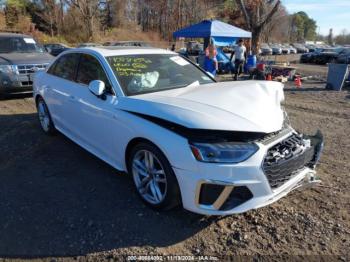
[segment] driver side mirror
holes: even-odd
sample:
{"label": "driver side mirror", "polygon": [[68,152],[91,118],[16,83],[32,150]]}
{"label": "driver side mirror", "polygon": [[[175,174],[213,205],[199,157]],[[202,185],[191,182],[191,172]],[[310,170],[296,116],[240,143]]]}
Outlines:
{"label": "driver side mirror", "polygon": [[104,100],[106,99],[105,94],[105,83],[102,81],[98,80],[94,80],[90,82],[88,87],[91,93],[95,95],[95,96]]}

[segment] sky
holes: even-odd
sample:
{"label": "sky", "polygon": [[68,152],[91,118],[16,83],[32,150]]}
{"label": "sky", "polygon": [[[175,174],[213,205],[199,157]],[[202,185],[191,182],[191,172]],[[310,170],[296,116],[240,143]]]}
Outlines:
{"label": "sky", "polygon": [[333,27],[333,34],[335,35],[340,34],[343,29],[346,29],[349,34],[350,32],[350,0],[282,0],[282,2],[287,9],[288,13],[294,13],[299,11],[303,11],[307,13],[312,19],[316,20],[318,27],[317,31],[324,35],[329,35],[329,29]]}

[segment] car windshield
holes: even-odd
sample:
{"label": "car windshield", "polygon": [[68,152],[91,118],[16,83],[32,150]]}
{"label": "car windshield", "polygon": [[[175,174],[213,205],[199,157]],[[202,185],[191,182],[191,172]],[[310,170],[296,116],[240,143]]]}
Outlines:
{"label": "car windshield", "polygon": [[177,55],[167,54],[146,54],[144,55],[136,55],[114,56],[106,57],[114,72],[125,94],[129,96],[147,93],[157,92],[172,89],[185,87],[191,85],[195,85],[213,83],[214,81],[198,68],[183,58]]}
{"label": "car windshield", "polygon": [[37,44],[33,38],[27,37],[1,37],[0,44],[0,53],[9,53],[16,52],[25,53],[40,52],[40,53],[44,52],[42,48],[38,45]]}

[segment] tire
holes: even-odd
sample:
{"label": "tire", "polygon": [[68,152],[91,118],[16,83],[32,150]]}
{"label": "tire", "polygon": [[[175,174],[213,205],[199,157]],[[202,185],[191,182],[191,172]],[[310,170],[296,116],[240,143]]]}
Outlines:
{"label": "tire", "polygon": [[146,142],[141,142],[132,148],[127,160],[127,166],[129,174],[133,177],[135,188],[138,195],[145,204],[153,209],[161,211],[162,210],[168,210],[180,205],[181,203],[181,196],[177,180],[173,170],[169,162],[163,153],[153,144]]}
{"label": "tire", "polygon": [[54,135],[56,132],[56,130],[47,106],[45,102],[42,97],[39,97],[37,100],[37,109],[39,122],[42,129],[46,134],[50,135]]}

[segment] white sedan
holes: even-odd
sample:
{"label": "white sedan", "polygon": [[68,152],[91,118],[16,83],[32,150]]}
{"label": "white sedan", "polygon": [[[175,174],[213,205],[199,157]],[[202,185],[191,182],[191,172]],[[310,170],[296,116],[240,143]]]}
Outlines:
{"label": "white sedan", "polygon": [[162,210],[181,205],[186,209],[197,213],[211,215],[223,215],[243,212],[270,204],[284,196],[292,190],[319,182],[315,175],[315,166],[319,158],[323,143],[320,131],[314,136],[299,135],[289,124],[287,116],[280,104],[284,100],[283,87],[280,83],[268,81],[226,82],[218,83],[209,75],[187,60],[172,52],[153,48],[113,47],[94,47],[79,49],[72,49],[59,55],[46,71],[38,72],[34,80],[34,96],[42,129],[49,134],[59,131],[84,148],[117,169],[132,175],[137,193],[146,204],[156,209]]}

